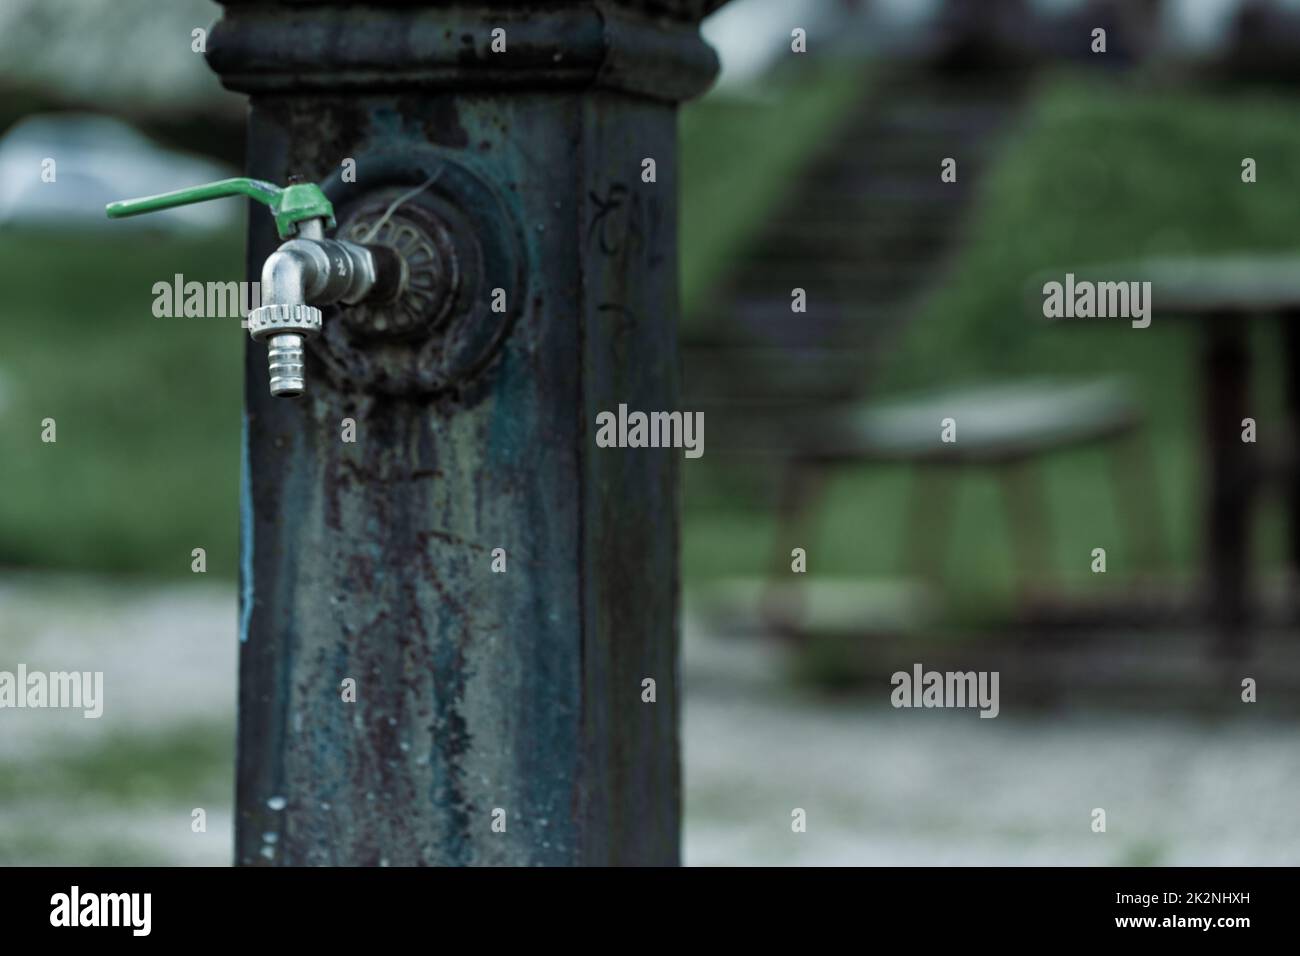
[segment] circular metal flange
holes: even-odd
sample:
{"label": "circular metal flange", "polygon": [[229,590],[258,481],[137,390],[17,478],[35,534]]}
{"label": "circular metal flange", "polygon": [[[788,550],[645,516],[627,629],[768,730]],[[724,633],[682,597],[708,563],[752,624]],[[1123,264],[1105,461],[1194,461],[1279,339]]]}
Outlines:
{"label": "circular metal flange", "polygon": [[[339,237],[359,243],[388,246],[398,253],[405,267],[401,292],[395,300],[388,302],[362,302],[344,310],[340,317],[355,338],[377,340],[409,340],[422,338],[445,326],[455,303],[461,280],[461,255],[442,217],[433,214],[428,204],[418,205],[409,202],[388,214],[392,201],[401,197],[401,189],[384,189],[361,201],[356,210],[340,230]],[[454,210],[440,209],[443,217],[455,216]]]}
{"label": "circular metal flange", "polygon": [[[405,262],[405,281],[399,294],[391,301],[370,301],[330,309],[322,333],[308,344],[338,387],[388,395],[416,395],[449,391],[469,381],[487,366],[500,349],[519,311],[525,282],[522,247],[515,216],[488,182],[459,163],[433,150],[398,156],[376,155],[357,157],[355,182],[343,183],[339,175],[322,186],[336,208],[339,239],[393,248]],[[504,289],[506,310],[493,312],[494,289]]]}

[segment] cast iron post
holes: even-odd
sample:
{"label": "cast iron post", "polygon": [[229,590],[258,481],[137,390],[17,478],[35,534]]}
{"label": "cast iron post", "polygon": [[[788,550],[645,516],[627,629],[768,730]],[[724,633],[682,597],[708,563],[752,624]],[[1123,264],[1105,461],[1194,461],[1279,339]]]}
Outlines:
{"label": "cast iron post", "polygon": [[[336,206],[339,237],[370,237],[397,247],[411,265],[408,289],[393,306],[326,307],[323,334],[308,347],[308,392],[296,400],[269,397],[264,349],[250,348],[246,369],[236,861],[241,864],[676,864],[679,859],[680,778],[677,729],[678,450],[596,448],[593,419],[603,409],[677,410],[676,103],[708,87],[717,59],[698,34],[698,20],[722,0],[611,0],[559,3],[309,3],[222,0],[227,10],[211,34],[209,60],[226,86],[250,95],[248,175],[281,184],[296,176],[321,183]],[[278,242],[267,216],[249,219],[250,278]],[[655,703],[643,701],[643,680],[656,681]]]}

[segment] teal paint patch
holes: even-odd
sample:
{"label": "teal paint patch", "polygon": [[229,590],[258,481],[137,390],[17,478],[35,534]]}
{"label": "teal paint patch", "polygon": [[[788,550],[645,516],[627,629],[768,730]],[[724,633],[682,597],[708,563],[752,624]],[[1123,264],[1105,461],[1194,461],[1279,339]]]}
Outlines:
{"label": "teal paint patch", "polygon": [[254,598],[253,555],[254,525],[253,521],[248,417],[245,411],[241,424],[240,532],[240,589],[239,639],[241,644],[247,642]]}

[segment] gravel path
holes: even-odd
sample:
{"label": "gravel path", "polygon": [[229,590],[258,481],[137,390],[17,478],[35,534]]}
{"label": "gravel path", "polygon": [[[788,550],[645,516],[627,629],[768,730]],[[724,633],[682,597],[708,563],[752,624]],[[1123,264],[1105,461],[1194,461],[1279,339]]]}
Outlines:
{"label": "gravel path", "polygon": [[[781,681],[782,659],[771,647],[709,637],[688,623],[684,651],[685,860],[690,864],[1300,864],[1300,818],[1293,809],[1300,782],[1300,753],[1292,723],[1252,721],[1249,711],[1230,721],[1076,712],[979,720],[973,712],[896,711],[879,702],[821,700],[793,694]],[[0,579],[0,669],[99,669],[105,672],[105,712],[98,721],[67,711],[0,710],[0,863],[110,863],[219,864],[229,862],[232,774],[225,759],[176,775],[131,757],[135,744],[148,755],[153,741],[191,734],[233,735],[236,648],[234,588],[201,584],[160,587],[96,580],[8,575]],[[123,754],[124,763],[85,773],[78,760],[100,768],[106,750]],[[207,833],[191,832],[192,808],[207,810]],[[1107,833],[1093,833],[1091,812],[1106,809]],[[791,832],[793,809],[806,811],[806,833]]]}

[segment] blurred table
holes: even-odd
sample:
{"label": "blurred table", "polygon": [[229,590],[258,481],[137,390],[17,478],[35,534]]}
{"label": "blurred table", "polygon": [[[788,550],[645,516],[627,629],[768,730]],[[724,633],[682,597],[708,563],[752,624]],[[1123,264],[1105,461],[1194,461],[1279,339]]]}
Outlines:
{"label": "blurred table", "polygon": [[[1244,651],[1249,620],[1250,525],[1256,488],[1265,469],[1254,444],[1242,442],[1243,418],[1258,418],[1250,412],[1252,372],[1249,338],[1254,319],[1276,319],[1280,326],[1290,438],[1285,476],[1288,504],[1288,558],[1292,569],[1300,568],[1300,475],[1289,455],[1300,442],[1300,256],[1238,254],[1149,260],[1093,267],[1075,273],[1078,281],[1151,281],[1150,317],[1180,317],[1198,322],[1202,338],[1202,416],[1209,472],[1206,520],[1205,560],[1210,611],[1223,653]],[[1077,323],[1119,322],[1123,319],[1073,319]]]}

